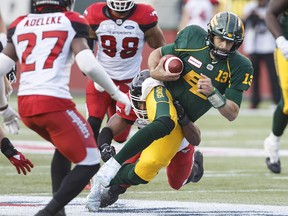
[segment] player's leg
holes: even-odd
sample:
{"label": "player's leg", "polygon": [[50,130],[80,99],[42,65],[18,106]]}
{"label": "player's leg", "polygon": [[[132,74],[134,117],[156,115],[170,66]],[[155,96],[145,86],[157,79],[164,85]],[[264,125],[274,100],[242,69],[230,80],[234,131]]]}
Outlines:
{"label": "player's leg", "polygon": [[190,145],[185,139],[183,139],[182,144],[186,144],[185,147],[178,151],[174,157],[172,159],[170,163],[167,167],[166,170],[169,184],[173,189],[177,190],[181,188],[187,181],[192,171],[193,161],[194,150],[194,146]]}
{"label": "player's leg", "polygon": [[89,80],[86,87],[86,105],[88,114],[88,118],[87,120],[89,123],[93,131],[95,140],[97,141],[97,140],[103,119],[107,111],[109,105],[112,101],[112,99],[108,93],[104,91],[98,90],[95,88],[93,80]]}
{"label": "player's leg", "polygon": [[[126,141],[131,129],[131,125],[128,125],[123,132],[118,135],[117,135],[113,138],[116,142],[121,143],[125,142]],[[127,93],[129,92],[129,84],[132,80],[130,79],[128,80],[118,81],[114,81],[114,82],[122,92]],[[115,114],[116,112],[116,101],[113,101],[110,105],[108,109],[108,116],[109,118]]]}
{"label": "player's leg", "polygon": [[274,112],[272,126],[272,130],[269,136],[265,139],[264,143],[264,147],[266,154],[266,163],[268,168],[274,173],[281,173],[281,167],[279,155],[280,142],[280,138],[284,132],[288,122],[288,75],[287,70],[288,66],[288,62],[281,53],[280,49],[275,51],[275,59],[276,69],[278,73],[279,77],[282,94],[281,99],[277,107]]}
{"label": "player's leg", "polygon": [[68,111],[50,113],[33,117],[33,121],[26,125],[32,127],[38,133],[37,126],[41,133],[44,127],[47,128],[47,133],[50,135],[52,142],[59,151],[62,154],[76,165],[66,176],[63,180],[61,186],[53,196],[53,198],[44,209],[37,213],[36,215],[54,215],[81,192],[85,186],[100,167],[100,156],[94,139],[92,130],[80,113],[75,110],[66,110]]}

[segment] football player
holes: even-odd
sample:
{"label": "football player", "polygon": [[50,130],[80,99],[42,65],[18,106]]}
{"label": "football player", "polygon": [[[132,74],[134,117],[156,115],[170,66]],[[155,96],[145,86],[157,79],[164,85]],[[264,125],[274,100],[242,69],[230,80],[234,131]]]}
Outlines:
{"label": "football player", "polygon": [[[242,44],[244,37],[244,26],[242,20],[236,15],[230,12],[225,11],[215,15],[209,22],[207,32],[199,26],[193,25],[186,27],[178,33],[176,40],[172,43],[152,51],[149,57],[148,62],[151,77],[162,80],[175,80],[172,82],[164,82],[166,86],[157,86],[153,88],[145,95],[148,118],[151,123],[145,127],[136,132],[116,155],[108,160],[101,168],[96,175],[96,179],[100,185],[105,187],[113,185],[129,183],[131,185],[145,184],[152,180],[161,168],[167,166],[172,158],[176,154],[183,139],[183,135],[182,130],[177,120],[177,113],[172,101],[176,100],[179,101],[188,117],[193,123],[213,107],[218,110],[223,117],[229,121],[233,121],[237,118],[242,100],[243,92],[250,88],[253,77],[253,68],[249,59],[240,54],[237,50]],[[184,64],[184,69],[182,73],[169,73],[163,69],[163,63],[166,59],[161,57],[168,54],[172,54],[181,58]],[[142,151],[141,155],[137,163],[131,166],[121,167],[124,161]],[[100,201],[100,195],[94,197]]]}
{"label": "football player", "polygon": [[[153,86],[162,85],[159,81],[153,80],[150,76],[149,70],[143,70],[132,80],[128,96],[130,97],[131,103],[133,108],[128,116],[124,113],[123,106],[121,103],[117,103],[117,113],[110,118],[106,125],[101,131],[98,137],[97,143],[102,150],[101,153],[102,160],[105,162],[117,153],[111,144],[113,137],[123,131],[129,125],[136,125],[139,129],[145,127],[149,122],[147,118],[146,102],[142,99],[142,91],[145,92],[145,89],[142,90],[142,84],[150,89]],[[182,127],[184,134],[186,133],[190,143],[193,143],[193,145],[188,143],[187,139],[183,139],[177,153],[173,158],[167,167],[168,182],[172,188],[178,190],[184,185],[190,182],[197,182],[202,178],[204,170],[203,165],[203,154],[199,151],[194,152],[194,145],[199,146],[200,140],[200,131],[198,127],[188,119],[179,103],[174,102],[175,106],[177,106],[178,121]],[[100,207],[105,207],[112,204],[117,201],[119,195],[124,193],[129,185],[114,185],[107,189],[101,195],[101,202]],[[123,166],[136,163],[135,162],[139,159],[140,153],[125,162]],[[93,207],[93,188],[92,193],[88,195],[86,207],[90,210],[91,203]],[[92,197],[92,203],[89,202]]]}
{"label": "football player", "polygon": [[266,17],[266,22],[267,26],[273,35],[276,40],[277,47],[274,54],[275,63],[280,84],[282,93],[280,101],[275,110],[273,115],[272,130],[269,136],[265,139],[264,143],[264,147],[266,154],[266,164],[269,170],[274,173],[281,173],[281,166],[279,154],[280,144],[280,140],[287,126],[288,120],[288,76],[287,76],[288,58],[288,1],[284,0],[271,0],[268,6]]}
{"label": "football player", "polygon": [[[129,85],[135,75],[139,73],[142,60],[142,51],[146,42],[152,48],[157,48],[165,44],[164,36],[158,24],[157,12],[149,5],[139,3],[139,4],[134,3],[134,0],[108,0],[105,2],[97,2],[92,4],[85,10],[84,15],[88,21],[91,27],[90,38],[90,45],[93,50],[93,45],[97,40],[97,49],[96,58],[121,91],[127,93],[129,89]],[[86,102],[88,113],[88,120],[93,130],[96,141],[105,114],[107,113],[109,119],[116,111],[116,102],[104,91],[102,87],[90,80],[86,87]],[[122,143],[127,140],[131,126],[129,125],[122,133],[114,137],[115,141]]]}
{"label": "football player", "polygon": [[[89,32],[89,25],[83,15],[71,11],[75,0],[33,0],[33,12],[19,17],[11,23],[8,29],[8,42],[0,56],[0,79],[12,68],[17,60],[21,66],[18,96],[18,109],[21,119],[25,125],[53,144],[56,148],[51,167],[53,198],[45,207],[35,215],[40,216],[65,215],[64,206],[80,193],[100,167],[100,154],[91,128],[86,120],[77,110],[68,87],[74,57],[81,71],[94,81],[98,83],[110,94],[113,99],[124,103],[126,114],[130,112],[131,105],[128,97],[119,90],[102,67],[97,62],[87,43]],[[65,157],[69,163],[63,163],[58,158]],[[71,162],[76,163],[75,167],[70,171]],[[4,92],[1,87],[0,93]]]}

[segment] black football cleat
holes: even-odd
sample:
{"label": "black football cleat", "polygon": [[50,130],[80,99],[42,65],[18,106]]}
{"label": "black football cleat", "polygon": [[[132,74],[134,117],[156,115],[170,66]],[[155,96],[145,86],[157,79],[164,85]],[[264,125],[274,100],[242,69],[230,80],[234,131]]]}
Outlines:
{"label": "black football cleat", "polygon": [[127,188],[125,188],[119,185],[112,185],[105,193],[101,194],[101,197],[100,208],[104,208],[115,203],[118,199],[120,194],[122,194],[126,192]]}
{"label": "black football cleat", "polygon": [[278,162],[274,163],[272,163],[270,162],[270,158],[268,156],[266,159],[266,164],[269,170],[274,173],[277,174],[281,173],[281,164],[279,159]]}
{"label": "black football cleat", "polygon": [[187,181],[187,182],[191,182],[190,181],[194,183],[199,182],[202,177],[204,173],[203,160],[203,154],[199,151],[195,151],[194,154],[194,163],[192,169],[192,171]]}

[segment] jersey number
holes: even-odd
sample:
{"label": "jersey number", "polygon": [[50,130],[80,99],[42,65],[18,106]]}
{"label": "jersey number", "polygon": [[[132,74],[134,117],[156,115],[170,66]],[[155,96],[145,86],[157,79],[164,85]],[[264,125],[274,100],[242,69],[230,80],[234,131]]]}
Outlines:
{"label": "jersey number", "polygon": [[[51,38],[57,38],[56,42],[54,46],[51,50],[50,53],[46,59],[42,68],[43,69],[48,69],[53,67],[53,63],[57,58],[62,51],[62,49],[64,45],[68,35],[68,31],[47,31],[42,33],[42,40],[48,39]],[[31,63],[26,63],[27,59],[31,54],[36,45],[37,41],[37,37],[36,34],[32,33],[26,33],[28,34],[23,34],[18,36],[18,43],[25,41],[29,41],[28,42],[27,46],[22,55],[22,65],[21,63],[22,72],[34,71],[35,69],[35,61]]]}
{"label": "jersey number", "polygon": [[[123,39],[122,44],[122,48],[123,48],[120,53],[120,57],[124,59],[133,57],[136,53],[138,49],[139,39],[140,38],[134,37],[127,37]],[[113,36],[103,35],[105,36],[101,36],[101,44],[103,48],[103,52],[109,56],[111,57],[115,57],[117,52],[116,45],[117,45],[116,38]]]}

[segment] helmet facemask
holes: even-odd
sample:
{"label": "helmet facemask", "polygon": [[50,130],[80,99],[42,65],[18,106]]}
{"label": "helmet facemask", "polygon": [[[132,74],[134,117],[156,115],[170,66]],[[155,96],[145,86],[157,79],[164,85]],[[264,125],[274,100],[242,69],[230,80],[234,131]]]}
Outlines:
{"label": "helmet facemask", "polygon": [[129,91],[131,103],[132,108],[138,118],[147,121],[148,118],[146,106],[146,100],[141,99],[142,95],[142,85],[145,80],[149,77],[150,77],[150,73],[149,70],[144,70],[135,76],[131,83]]}
{"label": "helmet facemask", "polygon": [[117,0],[107,0],[107,4],[110,9],[117,12],[126,12],[133,8],[134,4],[134,0],[123,0],[125,1]]}

